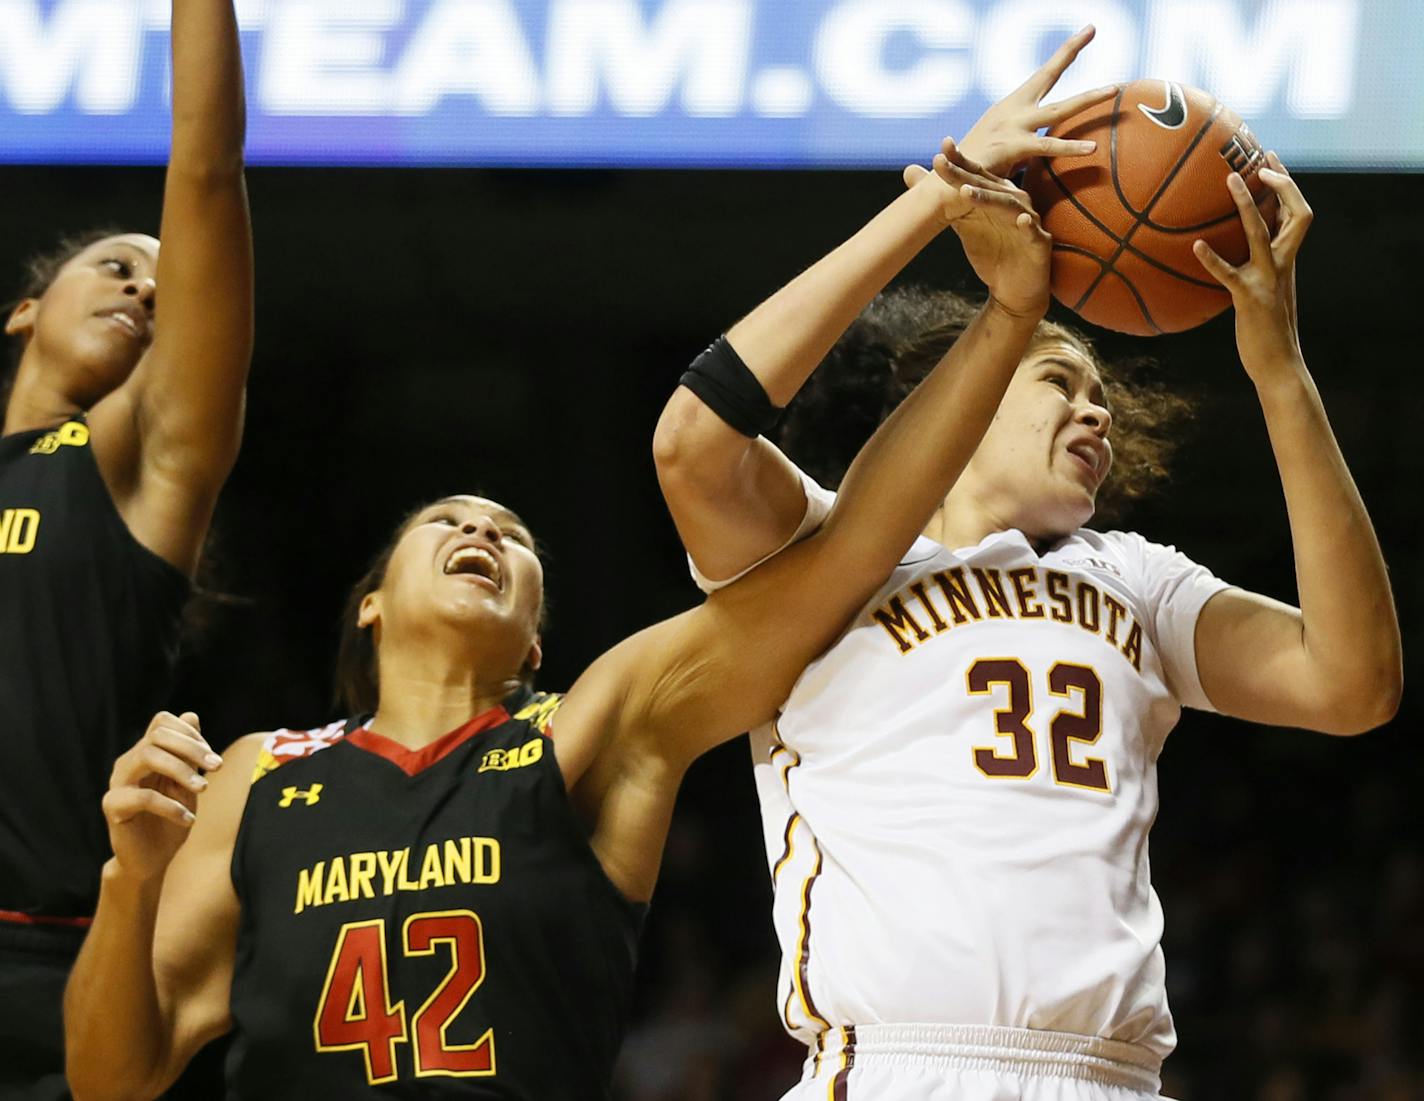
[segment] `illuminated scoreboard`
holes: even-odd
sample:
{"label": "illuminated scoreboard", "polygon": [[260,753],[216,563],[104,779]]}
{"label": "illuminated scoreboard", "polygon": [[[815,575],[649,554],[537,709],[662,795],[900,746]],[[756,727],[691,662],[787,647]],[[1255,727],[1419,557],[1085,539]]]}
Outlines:
{"label": "illuminated scoreboard", "polygon": [[[407,165],[890,166],[928,158],[944,134],[962,134],[987,105],[1017,85],[1070,32],[1092,21],[1100,30],[1060,93],[1148,75],[1205,87],[1245,116],[1262,139],[1295,166],[1345,169],[1424,168],[1424,1],[1396,0],[238,0],[248,77],[249,157],[253,163]],[[167,144],[167,0],[0,0],[0,162],[144,163],[162,161]]]}

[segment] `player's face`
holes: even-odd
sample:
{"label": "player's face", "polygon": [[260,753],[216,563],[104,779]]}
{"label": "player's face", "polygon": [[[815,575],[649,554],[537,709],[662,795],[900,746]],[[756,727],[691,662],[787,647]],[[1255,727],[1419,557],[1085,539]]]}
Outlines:
{"label": "player's face", "polygon": [[47,368],[64,374],[56,383],[62,393],[86,408],[125,382],[152,340],[159,241],[143,234],[124,234],[98,241],[67,261],[40,298],[23,300],[7,320],[6,333],[25,337],[28,347],[37,350]]}
{"label": "player's face", "polygon": [[995,417],[969,467],[976,496],[1004,526],[1017,528],[1032,538],[1060,538],[1086,523],[1094,513],[1096,493],[1111,468],[1112,451],[1108,436],[1112,420],[1100,375],[1088,355],[1065,340],[1035,344],[1018,368]]}
{"label": "player's face", "polygon": [[519,669],[536,643],[543,596],[543,573],[531,533],[517,515],[495,502],[475,496],[451,496],[422,509],[407,523],[392,555],[381,588],[369,598],[373,623],[377,617],[387,638],[393,627],[414,637],[451,623],[480,632]]}

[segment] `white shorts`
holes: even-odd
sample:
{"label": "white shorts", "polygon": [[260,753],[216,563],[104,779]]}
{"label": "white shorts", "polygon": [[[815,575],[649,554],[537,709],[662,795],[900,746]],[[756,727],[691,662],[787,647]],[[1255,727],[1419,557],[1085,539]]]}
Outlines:
{"label": "white shorts", "polygon": [[1160,1060],[1149,1050],[1132,1044],[1064,1033],[985,1026],[921,1025],[875,1025],[840,1028],[823,1033],[808,1058],[802,1081],[783,1097],[783,1101],[1160,1101]]}

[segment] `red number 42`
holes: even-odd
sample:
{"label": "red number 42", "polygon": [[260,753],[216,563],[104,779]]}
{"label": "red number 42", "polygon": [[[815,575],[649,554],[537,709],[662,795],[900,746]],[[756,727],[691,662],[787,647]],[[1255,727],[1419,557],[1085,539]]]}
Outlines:
{"label": "red number 42", "polygon": [[340,929],[314,1020],[315,1047],[320,1052],[361,1050],[369,1084],[376,1085],[397,1079],[396,1045],[413,1038],[415,1075],[469,1077],[495,1075],[495,1044],[492,1028],[471,1044],[448,1044],[445,1034],[485,977],[482,923],[477,915],[467,909],[413,915],[404,922],[401,945],[405,956],[429,956],[444,948],[450,952],[450,968],[445,977],[410,1019],[408,1031],[404,1000],[392,1004],[388,975],[384,918],[350,923]]}

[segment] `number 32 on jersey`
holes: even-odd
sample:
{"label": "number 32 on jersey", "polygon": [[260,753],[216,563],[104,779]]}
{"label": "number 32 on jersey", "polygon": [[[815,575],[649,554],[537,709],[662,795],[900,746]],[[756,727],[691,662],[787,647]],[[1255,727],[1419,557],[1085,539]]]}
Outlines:
{"label": "number 32 on jersey", "polygon": [[[1007,706],[994,710],[994,731],[999,737],[1011,739],[1011,745],[979,746],[973,749],[974,766],[987,777],[1027,780],[1039,770],[1037,738],[1029,724],[1033,710],[1032,673],[1017,658],[986,658],[976,661],[967,672],[967,687],[969,694],[1002,697],[1007,688]],[[1056,712],[1048,725],[1051,766],[1056,784],[1110,793],[1112,789],[1104,759],[1093,757],[1074,759],[1074,743],[1095,744],[1102,733],[1102,681],[1091,667],[1058,661],[1047,673],[1049,695],[1067,700],[1067,705]]]}
{"label": "number 32 on jersey", "polygon": [[338,936],[313,1023],[316,1049],[322,1052],[361,1051],[369,1084],[377,1085],[397,1079],[396,1044],[412,1041],[415,1076],[477,1077],[495,1075],[495,1042],[492,1028],[471,1044],[449,1044],[445,1032],[484,980],[485,968],[482,925],[478,916],[467,909],[411,915],[404,923],[401,948],[406,956],[430,956],[443,948],[449,952],[449,971],[407,1023],[404,999],[391,1004],[384,918],[343,924]]}

